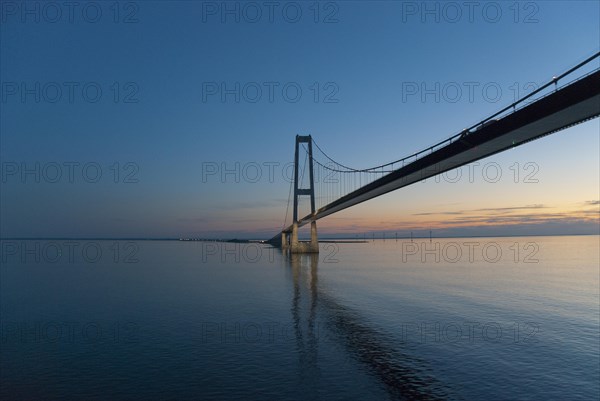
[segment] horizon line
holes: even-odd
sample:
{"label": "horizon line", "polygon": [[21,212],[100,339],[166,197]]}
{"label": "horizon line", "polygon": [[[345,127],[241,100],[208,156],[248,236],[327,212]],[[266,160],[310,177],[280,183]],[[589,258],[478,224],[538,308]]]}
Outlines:
{"label": "horizon line", "polygon": [[[228,241],[235,240],[264,241],[258,238],[246,239],[234,237],[209,238],[193,237],[0,237],[0,241],[9,240],[117,240],[124,241],[128,240],[143,241],[180,241],[184,242],[199,241]],[[434,238],[438,239],[459,238],[499,238],[522,237],[545,237],[568,236],[599,236],[600,233],[580,233],[562,234],[559,233],[555,234],[530,234],[500,235],[469,235],[417,236],[378,236],[358,237],[358,239],[368,240],[379,239],[387,240],[404,239],[427,239]],[[342,239],[355,240],[357,236],[337,236],[335,237],[331,236],[319,236],[323,240],[338,240]]]}

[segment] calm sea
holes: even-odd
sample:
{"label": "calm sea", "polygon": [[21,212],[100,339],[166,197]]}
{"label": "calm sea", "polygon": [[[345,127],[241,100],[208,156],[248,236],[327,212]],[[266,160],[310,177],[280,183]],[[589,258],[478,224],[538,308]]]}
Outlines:
{"label": "calm sea", "polygon": [[4,400],[62,399],[111,400],[411,400],[596,400],[600,398],[599,236],[593,236],[378,240],[365,243],[322,243],[320,255],[287,255],[267,245],[168,241],[8,240],[1,241],[0,302],[1,325],[0,398]]}

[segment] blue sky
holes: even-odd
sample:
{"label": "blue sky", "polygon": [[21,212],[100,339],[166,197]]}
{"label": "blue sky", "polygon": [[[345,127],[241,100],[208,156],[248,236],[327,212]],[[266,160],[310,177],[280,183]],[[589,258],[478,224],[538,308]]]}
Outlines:
{"label": "blue sky", "polygon": [[[289,184],[281,175],[281,166],[292,161],[295,134],[311,134],[331,156],[353,167],[366,167],[397,159],[454,134],[513,101],[516,94],[524,95],[533,83],[541,84],[600,50],[600,4],[594,1],[476,2],[471,11],[462,3],[426,2],[279,2],[269,17],[269,2],[140,1],[119,3],[117,15],[113,2],[83,2],[71,13],[66,3],[2,2],[0,70],[2,84],[0,154],[3,169],[0,236],[168,237],[191,236],[268,236],[283,225]],[[599,123],[595,120],[483,161],[499,163],[505,178],[493,184],[482,179],[454,183],[430,181],[397,191],[320,221],[323,234],[380,231],[438,230],[453,235],[589,233],[598,232],[599,166]],[[537,183],[513,182],[514,164],[535,163]],[[240,183],[232,175],[206,175],[208,165],[235,169],[239,162]],[[262,178],[256,182],[243,179],[255,163],[262,167]],[[434,88],[434,95],[407,95],[406,87]],[[39,176],[20,174],[39,165]],[[265,162],[274,166],[272,183]],[[470,216],[470,221],[456,219],[457,215]],[[57,164],[61,175],[53,182]],[[68,177],[69,164],[75,176]],[[474,88],[469,99],[468,85]]]}

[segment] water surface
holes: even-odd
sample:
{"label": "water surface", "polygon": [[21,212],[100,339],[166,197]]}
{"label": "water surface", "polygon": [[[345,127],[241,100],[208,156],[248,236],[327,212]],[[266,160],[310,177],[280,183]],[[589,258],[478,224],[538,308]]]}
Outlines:
{"label": "water surface", "polygon": [[266,245],[162,241],[20,241],[3,240],[0,292],[2,326],[0,399],[136,399],[361,400],[445,399],[458,400],[589,400],[600,398],[599,307],[599,236],[572,236],[568,237],[540,237],[380,240],[365,243],[321,244],[320,255],[287,255]]}

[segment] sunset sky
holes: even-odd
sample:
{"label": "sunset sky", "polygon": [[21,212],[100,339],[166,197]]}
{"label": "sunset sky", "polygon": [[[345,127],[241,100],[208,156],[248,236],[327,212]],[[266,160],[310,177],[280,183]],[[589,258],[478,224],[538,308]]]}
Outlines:
{"label": "sunset sky", "polygon": [[[63,9],[43,9],[43,2],[31,2],[34,15],[2,5],[0,70],[2,89],[0,120],[0,157],[2,164],[0,232],[1,237],[211,237],[269,238],[283,227],[289,188],[284,166],[293,160],[295,134],[311,135],[330,156],[347,165],[360,169],[395,160],[445,139],[498,110],[600,50],[600,3],[593,1],[481,2],[473,9],[447,7],[444,2],[375,2],[359,1],[282,3],[272,11],[263,1],[255,9],[236,2],[153,1],[122,3],[118,14],[103,1],[99,12]],[[459,180],[455,172],[395,191],[319,221],[320,236],[376,233],[455,235],[598,234],[600,209],[600,122],[596,119],[462,168]],[[482,172],[502,172],[497,180]],[[261,168],[261,177],[254,180],[254,167]],[[223,168],[238,172],[223,175]]]}

